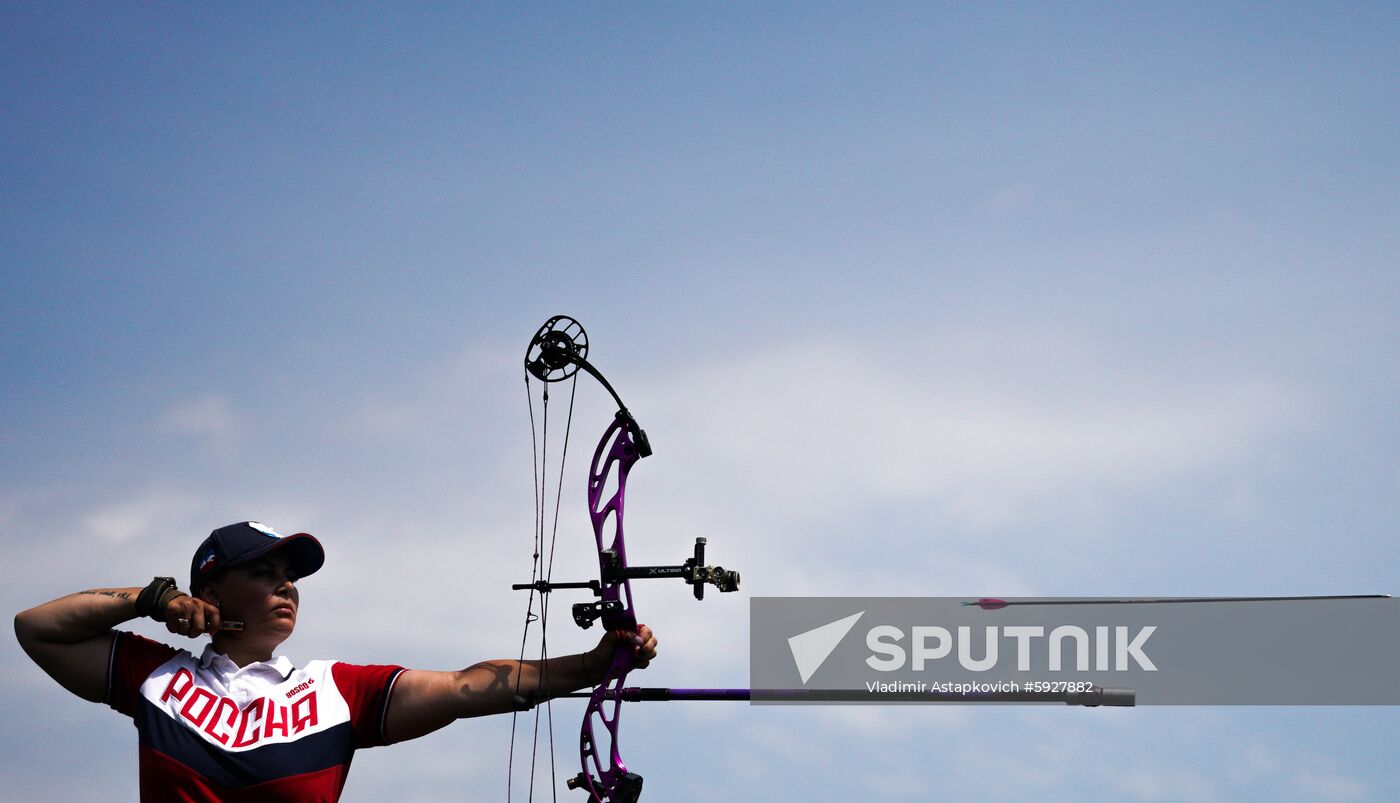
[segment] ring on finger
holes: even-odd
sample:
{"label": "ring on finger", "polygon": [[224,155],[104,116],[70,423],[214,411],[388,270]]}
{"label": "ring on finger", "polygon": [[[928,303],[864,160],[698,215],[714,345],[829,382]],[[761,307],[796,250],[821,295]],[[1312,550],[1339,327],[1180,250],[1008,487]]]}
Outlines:
{"label": "ring on finger", "polygon": [[186,618],[178,618],[177,621],[181,626],[187,626],[190,622],[190,620]]}

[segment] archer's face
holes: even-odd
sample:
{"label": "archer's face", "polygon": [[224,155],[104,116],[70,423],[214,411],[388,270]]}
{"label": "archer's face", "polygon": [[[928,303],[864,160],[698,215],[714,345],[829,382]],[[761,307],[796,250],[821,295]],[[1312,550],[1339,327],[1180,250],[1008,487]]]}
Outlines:
{"label": "archer's face", "polygon": [[251,563],[229,568],[221,580],[213,584],[211,590],[224,618],[244,620],[245,636],[276,635],[279,642],[290,636],[295,626],[299,605],[299,593],[295,585],[298,576],[285,557],[274,552]]}

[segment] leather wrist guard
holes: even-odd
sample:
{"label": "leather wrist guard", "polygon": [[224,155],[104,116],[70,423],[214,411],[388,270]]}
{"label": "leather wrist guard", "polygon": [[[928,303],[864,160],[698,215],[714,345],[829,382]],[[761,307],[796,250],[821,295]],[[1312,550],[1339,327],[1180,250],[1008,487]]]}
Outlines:
{"label": "leather wrist guard", "polygon": [[170,592],[179,593],[176,581],[171,577],[155,577],[137,596],[135,604],[136,613],[140,616],[147,616],[158,622],[164,622],[165,605],[171,597]]}

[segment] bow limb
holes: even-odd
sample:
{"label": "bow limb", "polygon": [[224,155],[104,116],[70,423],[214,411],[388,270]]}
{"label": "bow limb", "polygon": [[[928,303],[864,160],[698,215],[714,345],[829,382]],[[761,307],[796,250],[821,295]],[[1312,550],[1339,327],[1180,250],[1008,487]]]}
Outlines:
{"label": "bow limb", "polygon": [[[598,609],[603,626],[610,631],[636,632],[637,622],[629,580],[623,520],[626,483],[632,465],[642,456],[634,438],[635,423],[624,413],[619,413],[601,438],[592,460],[588,488],[588,500],[600,563],[601,591]],[[605,677],[592,693],[580,733],[581,773],[568,785],[587,789],[593,802],[630,803],[640,796],[642,777],[628,771],[619,751],[619,729],[622,698],[618,693],[636,662],[629,645],[620,637],[615,647]]]}

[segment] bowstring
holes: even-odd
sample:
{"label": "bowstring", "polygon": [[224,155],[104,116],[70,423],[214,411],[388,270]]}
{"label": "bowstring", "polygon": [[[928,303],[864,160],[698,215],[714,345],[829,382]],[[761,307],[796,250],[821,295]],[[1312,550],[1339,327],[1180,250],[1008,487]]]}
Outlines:
{"label": "bowstring", "polygon": [[[570,381],[570,391],[563,446],[561,450],[560,466],[557,478],[555,507],[552,520],[548,561],[545,565],[545,583],[551,583],[557,538],[563,481],[567,459],[578,374],[576,370]],[[548,610],[550,605],[550,595],[545,594],[541,602],[541,686],[548,688],[548,666],[547,633]],[[552,699],[545,704],[549,739],[550,771],[552,799],[557,801],[557,773],[555,761],[552,714]]]}
{"label": "bowstring", "polygon": [[[531,432],[532,466],[532,477],[534,488],[534,520],[532,528],[533,551],[531,573],[531,581],[518,660],[523,665],[530,625],[538,618],[534,613],[535,582],[539,579],[540,562],[542,542],[544,502],[541,497],[542,478],[539,470],[544,464],[540,461],[537,434],[539,429],[536,425],[529,373],[525,373],[525,385]],[[507,791],[507,802],[511,801],[513,793],[513,763],[515,742],[520,709],[516,708],[512,713],[511,734],[508,758]],[[545,447],[547,447],[548,409],[548,396],[546,388],[543,399]],[[518,698],[522,673],[517,672],[514,694]],[[532,797],[533,777],[532,776],[530,793]]]}
{"label": "bowstring", "polygon": [[[532,467],[535,501],[531,584],[519,659],[523,664],[530,623],[540,621],[540,688],[548,688],[548,613],[550,605],[550,594],[540,593],[540,615],[533,614],[535,586],[543,568],[543,582],[551,583],[562,496],[563,476],[565,472],[577,383],[577,372],[572,376],[563,445],[561,452],[547,562],[541,563],[547,498],[549,407],[548,383],[542,383],[542,428],[536,426],[528,371],[525,380],[532,438],[532,461],[538,462],[538,472]],[[557,801],[557,773],[553,735],[552,700],[546,699],[544,704],[548,741],[552,799]],[[539,706],[535,706],[528,800],[533,800],[540,718]],[[513,759],[518,710],[513,712],[510,751],[508,762],[508,803],[512,794]],[[522,673],[517,672],[515,693],[518,698]],[[536,440],[537,428],[540,433],[538,450]]]}

